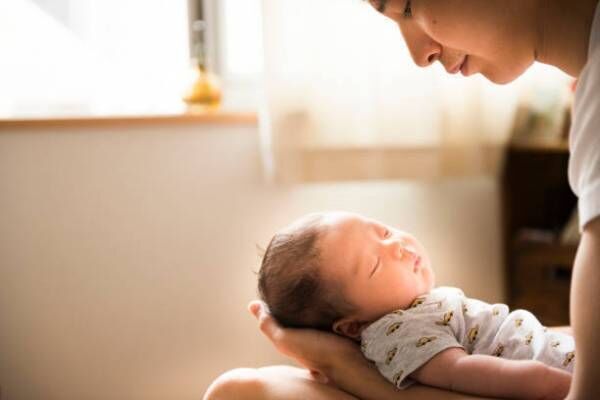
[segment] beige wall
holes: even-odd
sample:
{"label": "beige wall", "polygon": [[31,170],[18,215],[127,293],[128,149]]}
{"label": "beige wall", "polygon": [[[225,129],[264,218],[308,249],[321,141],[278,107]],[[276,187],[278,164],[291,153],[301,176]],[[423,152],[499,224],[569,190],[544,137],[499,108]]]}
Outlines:
{"label": "beige wall", "polygon": [[253,126],[224,127],[200,125],[174,126],[139,126],[0,131],[0,385],[3,399],[199,399],[211,380],[225,370],[238,366],[257,366],[283,361],[258,333],[244,306],[255,294],[255,278],[252,271],[259,267],[256,245],[265,245],[273,231],[307,211],[338,208],[360,212],[415,232],[430,250],[440,284],[461,286],[468,294],[490,301],[502,301],[497,183],[488,178],[436,183],[385,182],[275,186],[262,183],[256,130]]}

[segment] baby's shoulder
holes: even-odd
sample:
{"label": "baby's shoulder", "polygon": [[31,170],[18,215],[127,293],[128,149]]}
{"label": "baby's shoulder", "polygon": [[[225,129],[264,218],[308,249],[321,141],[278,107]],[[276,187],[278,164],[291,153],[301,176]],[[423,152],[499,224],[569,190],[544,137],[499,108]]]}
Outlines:
{"label": "baby's shoulder", "polygon": [[454,287],[438,287],[433,289],[428,293],[418,297],[413,301],[408,310],[414,313],[431,313],[436,311],[436,309],[445,309],[459,307],[466,298],[462,290]]}
{"label": "baby's shoulder", "polygon": [[443,286],[441,287],[437,287],[431,290],[428,295],[433,298],[465,298],[465,293],[460,289],[455,287]]}

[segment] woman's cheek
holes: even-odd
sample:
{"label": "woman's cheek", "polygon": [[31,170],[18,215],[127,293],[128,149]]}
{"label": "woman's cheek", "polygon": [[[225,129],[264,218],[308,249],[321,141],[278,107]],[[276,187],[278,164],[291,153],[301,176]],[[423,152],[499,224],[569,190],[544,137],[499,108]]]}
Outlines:
{"label": "woman's cheek", "polygon": [[430,38],[447,47],[456,48],[453,44],[459,39],[462,30],[462,26],[450,16],[446,16],[446,6],[440,4],[439,0],[434,1],[423,1],[417,2],[413,1],[412,11],[414,20]]}
{"label": "woman's cheek", "polygon": [[465,50],[465,40],[461,38],[460,33],[446,28],[435,20],[429,20],[420,25],[425,35],[432,41],[440,45],[445,50],[451,49],[452,50]]}

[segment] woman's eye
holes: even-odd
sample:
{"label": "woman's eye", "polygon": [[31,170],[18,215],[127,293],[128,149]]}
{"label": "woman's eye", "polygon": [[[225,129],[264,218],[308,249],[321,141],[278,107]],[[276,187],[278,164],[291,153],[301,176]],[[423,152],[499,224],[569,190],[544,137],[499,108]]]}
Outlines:
{"label": "woman's eye", "polygon": [[407,17],[412,17],[412,13],[411,0],[407,0],[406,3],[405,10],[404,8],[403,16],[409,18]]}
{"label": "woman's eye", "polygon": [[385,230],[384,238],[387,238],[391,236],[391,231],[388,229]]}
{"label": "woman's eye", "polygon": [[385,10],[387,0],[369,0],[370,3],[378,12],[383,13]]}

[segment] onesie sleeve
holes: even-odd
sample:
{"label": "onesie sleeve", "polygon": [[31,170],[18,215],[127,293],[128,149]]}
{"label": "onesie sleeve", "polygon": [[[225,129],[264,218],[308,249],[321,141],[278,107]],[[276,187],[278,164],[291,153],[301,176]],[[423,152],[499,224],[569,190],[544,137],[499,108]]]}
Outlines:
{"label": "onesie sleeve", "polygon": [[385,315],[363,331],[361,347],[365,357],[374,362],[382,375],[400,389],[405,389],[415,382],[409,376],[436,355],[448,348],[463,347],[457,340],[447,321],[451,315],[446,315],[442,312],[423,315],[412,315],[401,311]]}

